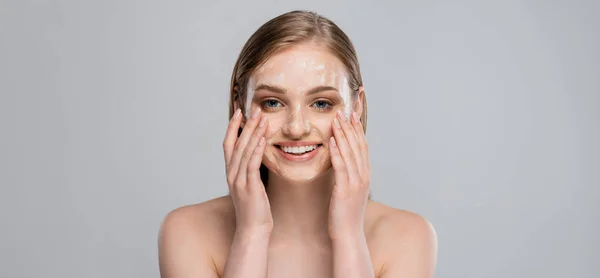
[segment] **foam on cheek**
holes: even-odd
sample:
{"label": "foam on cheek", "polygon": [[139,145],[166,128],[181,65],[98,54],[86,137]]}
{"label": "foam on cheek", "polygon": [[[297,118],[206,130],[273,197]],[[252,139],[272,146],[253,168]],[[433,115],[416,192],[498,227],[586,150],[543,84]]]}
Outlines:
{"label": "foam on cheek", "polygon": [[339,79],[339,91],[340,97],[343,101],[344,105],[344,113],[348,119],[349,117],[350,119],[350,115],[352,112],[352,99],[351,90],[349,86],[348,80],[345,74],[344,75],[343,73]]}
{"label": "foam on cheek", "polygon": [[[299,99],[303,99],[307,90],[316,86],[332,86],[338,88],[339,96],[343,103],[343,113],[349,118],[352,112],[352,92],[349,85],[347,76],[344,70],[340,69],[340,65],[332,63],[326,63],[318,62],[295,55],[288,60],[288,67],[285,72],[292,70],[290,78],[287,78],[284,71],[268,73],[275,68],[275,62],[269,61],[256,72],[262,75],[261,82],[268,84],[275,84],[283,86],[290,86],[288,93],[293,94],[298,94]],[[317,120],[317,118],[302,114],[304,109],[310,109],[310,107],[303,102],[294,106],[288,115],[286,123],[274,128],[280,129],[285,126],[289,129],[293,124],[297,128],[301,126],[308,133],[314,125],[310,120]],[[254,89],[257,84],[257,80],[253,76],[248,81],[247,88],[245,114],[247,118],[251,116],[252,112],[252,104],[255,94]],[[312,109],[305,112],[311,113]]]}
{"label": "foam on cheek", "polygon": [[254,93],[254,89],[256,85],[256,81],[251,77],[248,82],[246,89],[245,109],[245,115],[247,119],[250,117],[252,110],[251,112],[252,106],[252,101],[254,97],[255,91]]}
{"label": "foam on cheek", "polygon": [[344,72],[334,72],[336,71],[328,73],[328,77],[325,72],[321,77],[321,85],[330,85],[337,84],[339,96],[342,101],[344,106],[343,111],[347,118],[349,118],[352,112],[352,90],[350,89],[349,82],[347,76]]}

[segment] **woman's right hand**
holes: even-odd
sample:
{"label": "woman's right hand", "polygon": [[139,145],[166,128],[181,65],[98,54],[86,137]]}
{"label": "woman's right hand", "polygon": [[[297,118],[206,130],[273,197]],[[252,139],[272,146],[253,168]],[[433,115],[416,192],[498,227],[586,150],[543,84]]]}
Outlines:
{"label": "woman's right hand", "polygon": [[248,233],[261,232],[271,233],[273,222],[270,207],[264,184],[261,179],[259,170],[266,144],[264,136],[268,123],[266,118],[262,117],[261,109],[257,108],[246,123],[241,134],[238,139],[238,132],[242,119],[241,112],[238,108],[229,123],[223,144],[226,166],[227,181],[235,210],[236,220],[236,232]]}

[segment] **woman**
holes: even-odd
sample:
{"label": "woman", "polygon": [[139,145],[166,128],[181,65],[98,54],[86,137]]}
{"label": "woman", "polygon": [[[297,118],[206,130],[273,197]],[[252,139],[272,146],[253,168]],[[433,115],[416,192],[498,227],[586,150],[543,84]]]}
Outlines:
{"label": "woman", "polygon": [[243,48],[233,71],[231,86],[230,120],[223,144],[230,195],[179,208],[169,213],[162,224],[159,239],[160,272],[163,278],[202,277],[246,278],[251,277],[334,277],[338,278],[367,277],[433,277],[436,260],[437,244],[435,232],[429,222],[417,214],[392,208],[370,200],[370,169],[366,137],[366,100],[356,53],[348,37],[330,20],[311,12],[295,11],[278,16],[266,23],[254,33]]}

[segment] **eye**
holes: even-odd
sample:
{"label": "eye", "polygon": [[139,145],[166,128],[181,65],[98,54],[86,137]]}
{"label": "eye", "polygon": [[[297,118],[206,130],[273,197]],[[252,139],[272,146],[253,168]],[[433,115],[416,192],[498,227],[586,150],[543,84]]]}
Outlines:
{"label": "eye", "polygon": [[322,100],[318,100],[313,103],[313,107],[319,111],[327,111],[331,109],[332,108],[332,104],[329,102]]}
{"label": "eye", "polygon": [[283,106],[282,105],[278,100],[272,99],[267,99],[262,102],[261,105],[264,110],[274,110]]}

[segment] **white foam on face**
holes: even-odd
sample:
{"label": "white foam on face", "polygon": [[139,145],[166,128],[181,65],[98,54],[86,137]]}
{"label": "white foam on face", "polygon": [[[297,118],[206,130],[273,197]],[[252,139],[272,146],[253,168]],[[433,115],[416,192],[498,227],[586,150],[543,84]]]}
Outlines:
{"label": "white foam on face", "polygon": [[268,69],[272,69],[274,66],[274,62],[269,60],[270,61],[267,61],[264,65],[259,68],[258,67],[257,73],[260,74],[264,72],[264,71]]}
{"label": "white foam on face", "polygon": [[343,75],[339,78],[339,94],[343,101],[344,105],[344,112],[345,116],[349,119],[352,112],[352,93],[349,84],[348,79],[345,74],[341,74]]}
{"label": "white foam on face", "polygon": [[302,104],[297,104],[290,114],[289,114],[288,118],[286,122],[282,128],[291,129],[287,131],[289,132],[292,129],[302,128],[306,134],[307,133],[310,132],[311,126],[309,121],[305,119],[305,115],[303,113]]}
{"label": "white foam on face", "polygon": [[[322,73],[319,80],[319,85],[335,84],[337,80],[338,93],[344,105],[343,111],[346,117],[350,117],[352,110],[352,91],[350,88],[348,80],[345,73],[341,73],[331,72],[330,74]],[[255,94],[256,80],[251,76],[246,87],[247,89],[245,107],[245,114],[248,119],[252,113],[252,102]],[[284,73],[279,73],[272,78],[265,79],[265,84],[284,84],[286,80],[286,77]],[[317,84],[311,84],[314,82],[308,82],[309,87],[299,87],[297,91],[291,91],[298,94],[304,94],[307,88],[313,87]],[[302,105],[298,104],[290,115],[291,117],[296,113],[300,113]]]}
{"label": "white foam on face", "polygon": [[304,128],[306,132],[310,132],[311,128],[310,122],[308,120],[304,120]]}
{"label": "white foam on face", "polygon": [[[327,60],[323,61],[319,60],[314,61],[313,56],[306,57],[301,53],[292,52],[283,59],[269,60],[255,72],[248,82],[247,87],[245,111],[246,117],[252,116],[252,105],[254,98],[257,82],[264,84],[282,87],[290,95],[286,97],[282,96],[283,105],[286,105],[292,109],[288,115],[288,123],[302,124],[305,131],[310,132],[311,124],[307,119],[311,118],[301,114],[302,120],[296,123],[293,118],[296,114],[303,113],[303,109],[311,109],[310,104],[304,102],[303,98],[305,93],[316,86],[329,86],[336,87],[343,105],[343,113],[349,118],[352,112],[353,107],[352,102],[352,93],[344,67],[336,61]],[[290,103],[296,101],[297,100],[301,103]],[[286,73],[290,74],[289,79]],[[294,105],[293,109],[290,105]],[[281,62],[286,63],[282,65]]]}
{"label": "white foam on face", "polygon": [[[270,120],[265,138],[270,146],[284,140],[313,140],[324,143],[328,140],[331,133],[331,124],[338,110],[350,118],[353,108],[353,91],[348,81],[350,76],[345,66],[333,55],[319,46],[307,45],[300,45],[275,54],[253,72],[246,87],[246,95],[239,101],[246,101],[244,113],[250,118],[253,112],[252,108],[260,107],[264,110],[262,114]],[[327,155],[320,156],[319,161],[299,167],[293,167],[284,160],[278,158],[276,149],[269,147],[265,154],[263,163],[273,172],[297,179],[312,178],[316,172],[329,169],[331,164]],[[278,87],[286,91],[284,95],[276,92],[261,91],[257,96],[255,90],[261,84]],[[328,86],[336,88],[337,92],[330,91],[313,95],[306,95],[310,90],[319,86]],[[316,101],[332,101],[333,109],[319,110]],[[281,102],[281,106],[268,109],[264,100],[268,99]]]}
{"label": "white foam on face", "polygon": [[322,74],[320,78],[320,81],[321,85],[325,85],[326,81],[326,74]]}
{"label": "white foam on face", "polygon": [[251,116],[252,110],[251,112],[252,106],[252,101],[254,97],[254,90],[256,85],[256,81],[251,77],[248,82],[247,86],[246,87],[246,92],[245,109],[244,113],[247,119]]}
{"label": "white foam on face", "polygon": [[286,80],[285,78],[285,74],[282,72],[277,75],[277,76],[274,80],[270,80],[269,79],[270,83],[280,84],[284,84]]}

